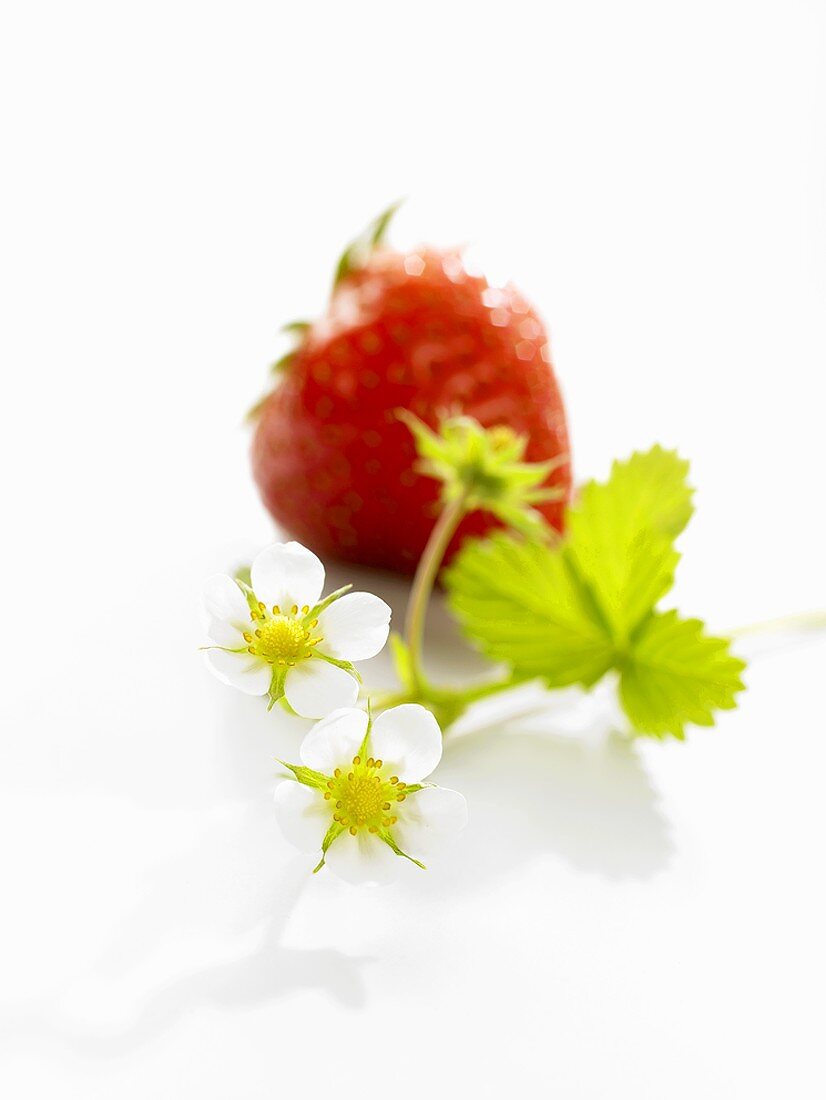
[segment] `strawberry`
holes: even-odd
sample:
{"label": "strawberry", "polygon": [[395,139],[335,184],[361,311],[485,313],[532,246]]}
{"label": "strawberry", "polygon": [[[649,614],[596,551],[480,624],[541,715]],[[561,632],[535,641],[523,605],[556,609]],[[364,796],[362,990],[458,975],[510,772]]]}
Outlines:
{"label": "strawberry", "polygon": [[[467,272],[459,250],[438,251],[427,247],[404,255],[383,247],[381,241],[391,210],[343,255],[326,315],[314,323],[286,326],[298,336],[298,347],[278,364],[282,376],[275,390],[257,407],[252,456],[254,476],[266,507],[283,528],[320,554],[403,572],[413,572],[435,521],[439,484],[417,472],[414,439],[397,410],[408,409],[434,428],[443,416],[466,414],[484,426],[505,425],[527,438],[526,461],[541,462],[567,455],[569,448],[564,408],[551,365],[545,328],[536,313],[515,288],[493,289],[484,278]],[[570,464],[566,461],[556,466],[546,482],[561,489],[560,498],[539,506],[546,520],[559,530],[571,482]],[[479,511],[465,518],[451,544],[447,560],[468,534],[480,535],[498,521]]]}

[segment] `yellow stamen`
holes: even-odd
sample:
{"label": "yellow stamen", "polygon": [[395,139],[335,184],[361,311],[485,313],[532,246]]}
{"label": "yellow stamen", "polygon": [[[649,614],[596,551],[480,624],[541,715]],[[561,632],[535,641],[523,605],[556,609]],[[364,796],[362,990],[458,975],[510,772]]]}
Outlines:
{"label": "yellow stamen", "polygon": [[405,786],[396,776],[388,778],[379,774],[383,763],[380,759],[359,753],[354,756],[348,769],[336,768],[332,777],[326,781],[325,799],[330,795],[334,810],[333,819],[355,837],[362,829],[373,835],[396,824],[399,819],[396,814],[388,813],[395,802],[401,802],[407,797]]}

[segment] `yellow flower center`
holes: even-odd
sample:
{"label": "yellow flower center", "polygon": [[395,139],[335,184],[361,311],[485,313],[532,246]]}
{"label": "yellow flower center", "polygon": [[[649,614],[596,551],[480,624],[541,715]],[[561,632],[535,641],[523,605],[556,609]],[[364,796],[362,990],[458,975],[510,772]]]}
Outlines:
{"label": "yellow flower center", "polygon": [[295,605],[285,613],[276,605],[270,610],[261,602],[250,616],[254,628],[244,633],[244,638],[248,645],[248,652],[271,664],[282,666],[293,666],[300,660],[312,657],[314,647],[323,640],[321,635],[313,636],[313,630],[318,626],[318,620],[305,621],[310,608],[306,606],[300,610]]}
{"label": "yellow flower center", "polygon": [[357,825],[363,825],[375,817],[381,809],[384,800],[382,785],[379,777],[354,773],[353,779],[345,781],[341,795],[341,810],[344,817]]}
{"label": "yellow flower center", "polygon": [[397,816],[391,812],[395,803],[404,802],[409,788],[395,776],[386,777],[383,761],[371,758],[363,759],[357,755],[347,771],[338,768],[327,784],[324,799],[333,801],[335,808],[334,819],[355,835],[362,829],[375,833],[386,830],[397,822]]}
{"label": "yellow flower center", "polygon": [[261,656],[270,661],[283,660],[295,660],[303,647],[303,643],[310,636],[299,621],[284,615],[278,615],[264,622],[256,632],[256,648]]}

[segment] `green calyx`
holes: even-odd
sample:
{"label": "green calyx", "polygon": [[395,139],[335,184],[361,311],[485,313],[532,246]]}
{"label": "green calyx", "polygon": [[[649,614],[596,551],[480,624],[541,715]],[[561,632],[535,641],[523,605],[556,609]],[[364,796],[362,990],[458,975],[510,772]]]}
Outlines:
{"label": "green calyx", "polygon": [[[270,374],[278,378],[286,373],[293,362],[307,334],[312,327],[312,322],[299,320],[287,323],[281,327],[281,332],[292,339],[292,346],[276,360],[270,364]],[[249,423],[254,422],[259,416],[265,405],[274,391],[270,390],[261,397],[247,412],[244,420]]]}
{"label": "green calyx", "polygon": [[[398,201],[390,206],[371,222],[363,232],[347,246],[337,263],[333,283],[333,291],[352,274],[365,266],[374,250],[382,245],[389,225],[402,201]],[[310,321],[298,320],[283,325],[281,331],[293,338],[293,345],[270,365],[270,374],[278,378],[288,371],[312,326]],[[253,423],[257,420],[273,391],[268,391],[245,414],[246,423]]]}
{"label": "green calyx", "polygon": [[544,463],[524,462],[527,440],[504,425],[485,429],[473,418],[462,416],[442,420],[437,431],[433,431],[417,417],[405,409],[396,413],[413,434],[419,458],[418,471],[442,482],[442,503],[446,506],[458,500],[464,501],[466,511],[484,510],[492,513],[508,526],[526,534],[538,535],[547,525],[534,505],[561,498],[563,490],[545,485],[551,473],[567,460],[562,456]]}
{"label": "green calyx", "polygon": [[346,247],[337,264],[333,283],[333,291],[350,275],[365,266],[374,250],[382,245],[390,222],[401,204],[398,200],[375,218],[359,236]]}
{"label": "green calyx", "polygon": [[281,332],[293,338],[294,346],[272,363],[270,367],[270,372],[276,375],[283,373],[290,365],[296,356],[297,352],[307,333],[312,328],[312,323],[307,321],[293,321],[282,326]]}

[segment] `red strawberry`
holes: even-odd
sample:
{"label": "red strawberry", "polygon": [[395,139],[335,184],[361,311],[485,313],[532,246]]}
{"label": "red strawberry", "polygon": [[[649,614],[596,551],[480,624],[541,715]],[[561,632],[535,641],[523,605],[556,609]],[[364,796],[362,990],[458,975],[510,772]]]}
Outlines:
{"label": "red strawberry", "polygon": [[[413,572],[434,524],[439,484],[414,472],[416,453],[410,430],[396,417],[398,408],[410,409],[433,428],[444,415],[468,414],[487,427],[503,424],[528,437],[526,461],[545,461],[569,453],[564,407],[552,369],[545,330],[535,312],[514,288],[492,289],[485,279],[466,272],[459,251],[420,250],[404,255],[377,246],[387,219],[385,215],[370,238],[345,252],[326,315],[311,326],[293,326],[302,340],[294,353],[285,359],[282,381],[260,407],[252,448],[253,472],[266,507],[281,526],[319,554],[404,572]],[[480,534],[497,523],[490,515],[476,512],[462,522],[448,556],[469,533]],[[547,483],[570,493],[571,473],[568,462],[556,467]],[[561,499],[538,506],[549,522],[559,529],[565,502]]]}

